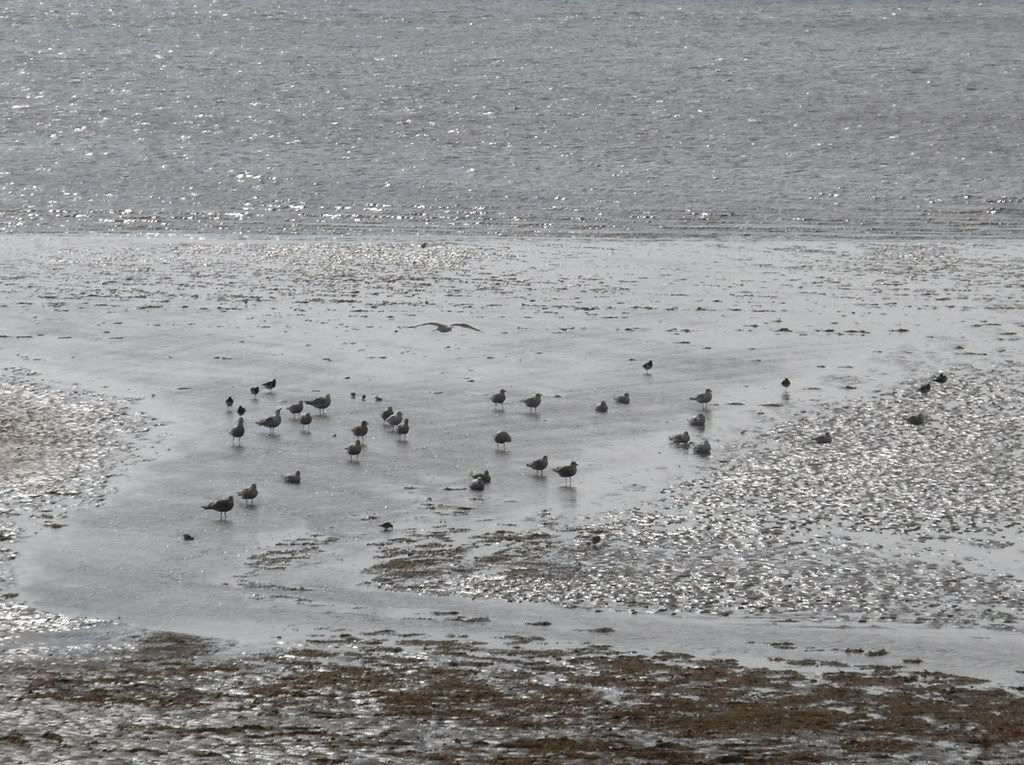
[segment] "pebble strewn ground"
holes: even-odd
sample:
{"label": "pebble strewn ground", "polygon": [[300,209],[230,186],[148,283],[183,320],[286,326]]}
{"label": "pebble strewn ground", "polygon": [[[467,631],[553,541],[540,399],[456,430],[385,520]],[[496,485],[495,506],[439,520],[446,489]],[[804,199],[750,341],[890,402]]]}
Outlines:
{"label": "pebble strewn ground", "polygon": [[[999,551],[1017,546],[1021,481],[1024,462],[1019,435],[1024,429],[1024,396],[1018,379],[1007,368],[991,373],[959,369],[944,386],[934,382],[930,394],[918,393],[916,380],[895,391],[835,405],[775,427],[751,443],[730,448],[707,475],[665,491],[661,503],[605,514],[586,529],[567,529],[549,520],[532,529],[504,530],[462,538],[440,527],[422,539],[396,538],[385,544],[372,574],[384,586],[429,592],[650,610],[730,614],[734,612],[828,618],[928,622],[1016,629],[1024,613],[1024,583],[1011,560],[1001,560]],[[924,426],[909,425],[904,418],[923,412]],[[813,438],[828,429],[833,443],[819,445]]]}
{"label": "pebble strewn ground", "polygon": [[[135,440],[150,430],[151,420],[129,410],[122,401],[79,390],[58,390],[43,384],[39,375],[24,369],[10,368],[0,371],[0,446],[5,457],[0,462],[0,555],[5,562],[15,559],[17,537],[26,530],[42,526],[42,533],[55,533],[64,526],[68,511],[82,503],[101,503],[112,470],[136,452]],[[22,632],[59,631],[88,622],[40,612],[17,601],[18,593],[9,591],[12,577],[8,566],[0,563],[0,587],[5,588],[0,601],[0,642]]]}

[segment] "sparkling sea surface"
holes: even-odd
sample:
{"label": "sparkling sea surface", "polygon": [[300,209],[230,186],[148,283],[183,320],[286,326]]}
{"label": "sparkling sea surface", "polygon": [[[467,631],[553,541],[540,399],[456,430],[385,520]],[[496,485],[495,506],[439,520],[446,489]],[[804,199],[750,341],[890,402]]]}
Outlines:
{"label": "sparkling sea surface", "polygon": [[1023,224],[1024,105],[1019,50],[1024,21],[1015,2],[968,4],[944,1],[904,6],[859,2],[649,2],[637,10],[612,1],[340,3],[313,0],[177,3],[115,0],[102,4],[17,2],[0,7],[0,231],[43,231],[464,232],[499,234],[670,237],[720,235],[951,237],[1018,236]]}

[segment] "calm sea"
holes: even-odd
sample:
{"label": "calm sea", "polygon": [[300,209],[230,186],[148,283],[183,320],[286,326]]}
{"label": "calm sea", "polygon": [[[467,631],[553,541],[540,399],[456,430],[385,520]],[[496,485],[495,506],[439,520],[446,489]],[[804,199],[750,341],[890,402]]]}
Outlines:
{"label": "calm sea", "polygon": [[749,2],[465,1],[348,3],[317,0],[196,2],[13,0],[0,9],[0,230],[380,231],[536,235],[683,236],[745,233],[843,236],[1019,236],[1024,226],[1024,14],[1017,2]]}

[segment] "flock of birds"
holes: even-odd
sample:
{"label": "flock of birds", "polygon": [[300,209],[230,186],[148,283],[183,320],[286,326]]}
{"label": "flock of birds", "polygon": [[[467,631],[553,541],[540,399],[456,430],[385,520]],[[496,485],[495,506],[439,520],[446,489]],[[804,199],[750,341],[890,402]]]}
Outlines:
{"label": "flock of birds", "polygon": [[[256,423],[274,434],[282,421],[281,411],[286,408],[307,431],[313,420],[312,414],[304,409],[307,405],[324,415],[332,403],[330,393],[275,409],[275,414]],[[409,418],[389,405],[381,414],[382,422],[399,436],[399,440],[406,440],[411,428]],[[711,445],[707,439],[695,444],[688,430],[669,436],[669,442],[678,448],[692,450],[695,455],[706,457],[711,454]],[[713,398],[712,389],[708,389],[690,398],[703,409],[688,421],[691,426],[703,432],[707,422],[706,413]],[[349,460],[358,461],[363,448],[363,440],[369,432],[369,423],[364,420],[351,429],[356,441],[346,448]],[[234,494],[203,505],[203,509],[216,511],[222,520],[234,506]],[[240,445],[245,434],[244,405],[239,405],[236,411],[239,420],[229,432],[233,445]],[[551,469],[571,486],[579,464],[574,461]],[[473,491],[483,491],[492,480],[489,471],[471,474],[472,481],[468,488]],[[256,482],[236,493],[246,505],[253,506],[258,493]],[[549,466],[548,455],[525,464],[540,477]],[[520,401],[532,413],[536,413],[544,398],[540,392]],[[945,383],[948,379],[946,372],[941,372],[917,389],[923,396],[930,392],[932,383]],[[506,431],[501,430],[493,437],[498,449],[506,450],[513,437]],[[261,390],[273,391],[277,384],[276,378],[250,388],[253,398],[257,398]],[[507,398],[507,389],[502,389],[489,397],[495,408],[504,408]],[[922,410],[904,418],[909,425],[922,426],[927,419]],[[281,476],[284,482],[294,484],[301,483],[301,472],[297,469],[294,473]],[[813,438],[820,445],[832,443],[834,437],[828,430]],[[453,325],[477,329],[461,324],[449,325],[427,322],[441,332],[450,332]],[[625,392],[613,398],[616,403],[627,406],[630,402],[629,392]],[[787,376],[780,382],[787,399],[791,381]],[[606,413],[609,407],[604,399],[594,409],[599,413]],[[651,359],[642,365],[645,374],[650,374],[655,364]],[[230,395],[225,402],[230,412],[234,405],[234,399]],[[388,532],[393,527],[389,522],[381,525]]]}
{"label": "flock of birds", "polygon": [[[919,386],[917,390],[923,395],[929,394],[932,389],[932,383],[944,384],[949,380],[947,372],[941,371],[929,381]],[[904,421],[910,425],[919,426],[923,426],[927,420],[926,414],[922,411],[904,417]],[[825,431],[812,439],[819,445],[825,445],[833,442],[833,437],[830,431]],[[788,378],[783,380],[782,386],[788,389],[790,382]]]}
{"label": "flock of birds", "polygon": [[[257,425],[267,428],[272,435],[282,423],[282,411],[286,409],[307,431],[314,418],[311,412],[305,410],[306,406],[316,409],[322,416],[332,404],[331,394],[328,394],[277,408],[272,416],[257,420]],[[411,428],[408,416],[390,406],[381,413],[383,424],[391,428],[401,440],[406,440]],[[346,448],[349,460],[358,460],[363,448],[363,439],[368,435],[369,423],[364,420],[351,429],[356,441]],[[245,433],[245,405],[239,404],[235,410],[238,416],[236,424],[229,431],[233,446],[240,445]],[[222,520],[234,507],[236,494],[210,501],[202,507],[217,512]],[[573,459],[568,464],[552,467],[552,471],[564,480],[570,487],[580,464]],[[472,481],[467,488],[473,491],[483,491],[491,481],[489,470],[471,474]],[[246,505],[253,506],[258,493],[256,482],[236,493]],[[525,464],[540,477],[549,466],[549,456],[545,455]],[[521,400],[530,413],[536,413],[544,397],[540,392]],[[272,393],[278,384],[275,378],[249,389],[255,400],[263,389]],[[498,449],[506,449],[512,438],[508,431],[501,430],[493,437]],[[507,389],[502,389],[489,397],[495,408],[504,408],[507,397]],[[691,398],[706,410],[712,398],[711,388]],[[673,444],[687,448],[691,447],[689,433],[672,436]],[[711,450],[709,442],[705,440],[694,447],[694,454],[708,456]],[[301,484],[301,470],[281,477],[284,482],[292,484]],[[441,332],[450,332],[453,326],[464,326],[470,329],[477,328],[462,324],[446,325],[427,321]],[[630,402],[630,393],[625,392],[613,398],[616,403],[627,406]],[[702,413],[689,422],[694,425],[703,428],[706,416]],[[651,359],[641,365],[645,374],[650,374],[655,364]],[[594,409],[601,414],[608,411],[607,402],[602,400]],[[235,399],[231,395],[224,401],[229,411],[235,407]],[[390,524],[380,524],[389,531]]]}

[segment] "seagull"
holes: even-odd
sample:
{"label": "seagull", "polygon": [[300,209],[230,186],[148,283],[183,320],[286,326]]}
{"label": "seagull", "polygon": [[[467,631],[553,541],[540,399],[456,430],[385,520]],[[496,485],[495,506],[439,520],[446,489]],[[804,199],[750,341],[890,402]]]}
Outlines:
{"label": "seagull", "polygon": [[241,439],[244,435],[245,431],[244,424],[244,418],[240,416],[237,423],[229,432],[232,438],[233,446],[236,438],[238,441],[238,445],[241,446]]}
{"label": "seagull", "polygon": [[304,412],[299,419],[300,423],[304,428],[308,433],[308,427],[312,421],[312,414],[309,412]]}
{"label": "seagull", "polygon": [[690,399],[701,404],[704,409],[706,410],[710,401],[712,400],[712,392],[710,388],[707,388],[704,393],[698,394]]}
{"label": "seagull", "polygon": [[304,401],[300,401],[287,406],[288,411],[293,414],[293,419],[303,411],[304,405]]}
{"label": "seagull", "polygon": [[628,405],[630,402],[630,397],[628,392],[627,392],[615,397],[615,402],[619,404]]}
{"label": "seagull", "polygon": [[529,410],[534,411],[539,407],[541,401],[542,395],[539,393],[535,393],[533,396],[521,401],[527,406]]}
{"label": "seagull", "polygon": [[300,484],[301,480],[301,472],[297,469],[294,474],[286,475],[282,476],[284,482],[292,484]]}
{"label": "seagull", "polygon": [[917,414],[905,417],[905,421],[909,424],[917,426],[920,426],[924,424],[926,420],[925,414],[922,412],[917,413]]}
{"label": "seagull", "polygon": [[815,437],[814,441],[819,444],[827,444],[832,443],[833,439],[832,435],[829,431],[825,431],[825,432]]}
{"label": "seagull", "polygon": [[918,388],[918,391],[923,394],[928,394],[931,390],[931,383],[925,383]]}
{"label": "seagull", "polygon": [[249,504],[250,506],[253,505],[254,500],[258,494],[258,491],[256,483],[252,483],[249,487],[244,488],[238,492],[238,496],[242,498],[244,502]]}
{"label": "seagull", "polygon": [[781,384],[783,388],[788,390],[788,389],[791,385],[791,380],[787,377],[783,379]]}
{"label": "seagull", "polygon": [[693,448],[693,453],[699,456],[706,457],[710,455],[711,451],[711,446],[708,440],[706,439],[698,445]]}
{"label": "seagull", "polygon": [[326,409],[331,405],[331,394],[326,394],[325,396],[317,397],[312,400],[306,400],[305,403],[319,410],[320,414],[324,414]]}
{"label": "seagull", "polygon": [[351,431],[356,437],[360,439],[365,437],[368,432],[368,422],[363,419],[360,424],[352,428]]}
{"label": "seagull", "polygon": [[232,408],[234,404],[234,400],[232,396],[228,396],[225,401],[226,406],[229,411]]}
{"label": "seagull", "polygon": [[480,332],[482,330],[465,323],[454,323],[450,325],[437,322],[423,322],[423,323],[410,326],[406,328],[415,328],[425,326],[434,326],[438,332],[444,333],[448,333],[452,331],[453,327],[462,327]]}
{"label": "seagull", "polygon": [[403,423],[397,426],[396,431],[399,436],[399,440],[405,440],[410,430],[409,418],[404,418]]}
{"label": "seagull", "polygon": [[535,471],[539,477],[548,466],[548,458],[546,454],[543,457],[526,464],[528,467]]}
{"label": "seagull", "polygon": [[554,470],[559,476],[566,479],[566,485],[571,485],[572,477],[577,473],[577,463],[573,460],[569,465],[556,467]]}
{"label": "seagull", "polygon": [[478,478],[469,485],[470,490],[477,491],[483,491],[485,487],[485,482],[482,478]]}
{"label": "seagull", "polygon": [[229,495],[229,497],[215,500],[203,506],[204,509],[214,510],[220,514],[220,519],[226,518],[226,514],[234,507],[234,497]]}
{"label": "seagull", "polygon": [[502,449],[506,448],[507,443],[511,442],[511,437],[509,433],[505,431],[499,431],[494,437],[495,443],[499,445]]}
{"label": "seagull", "polygon": [[682,433],[676,434],[669,437],[669,442],[675,446],[688,449],[691,445],[691,438],[687,430]]}
{"label": "seagull", "polygon": [[239,405],[237,409],[237,415],[242,416],[246,413],[246,409],[243,405]]}
{"label": "seagull", "polygon": [[350,462],[354,458],[357,462],[362,449],[362,443],[358,438],[355,442],[347,447],[347,452]]}
{"label": "seagull", "polygon": [[260,390],[259,386],[254,386],[250,388],[250,393],[252,394],[253,398],[257,398],[260,391]]}
{"label": "seagull", "polygon": [[386,532],[390,532],[394,528],[392,522],[385,522],[378,525]]}
{"label": "seagull", "polygon": [[605,413],[608,411],[608,407],[607,402],[603,400],[595,407],[595,411],[599,413]]}
{"label": "seagull", "polygon": [[279,407],[273,416],[264,419],[257,422],[258,425],[266,427],[270,429],[271,434],[274,434],[275,429],[281,424],[281,410]]}
{"label": "seagull", "polygon": [[271,391],[275,388],[277,383],[276,378],[262,383],[262,387],[263,387],[269,391]]}
{"label": "seagull", "polygon": [[697,415],[689,420],[689,425],[698,428],[703,429],[706,424],[706,416],[702,413],[698,413]]}
{"label": "seagull", "polygon": [[645,374],[650,374],[654,364],[653,360],[649,360],[643,364],[642,367],[645,371]]}
{"label": "seagull", "polygon": [[489,484],[491,481],[491,476],[488,470],[485,469],[482,473],[471,473],[470,477],[476,480],[482,481],[485,484]]}
{"label": "seagull", "polygon": [[948,380],[948,375],[944,372],[940,372],[932,381],[942,384],[946,383]]}
{"label": "seagull", "polygon": [[187,542],[190,541],[194,541],[195,537],[192,535],[188,533],[184,533],[183,536],[183,540]]}
{"label": "seagull", "polygon": [[502,389],[497,393],[492,395],[490,398],[496,409],[499,405],[504,409],[504,403],[506,399],[506,389]]}
{"label": "seagull", "polygon": [[394,409],[390,406],[381,413],[381,419],[386,422],[388,418],[394,414]]}
{"label": "seagull", "polygon": [[403,414],[400,410],[389,416],[385,422],[389,426],[394,430],[398,425],[402,423],[403,419]]}

